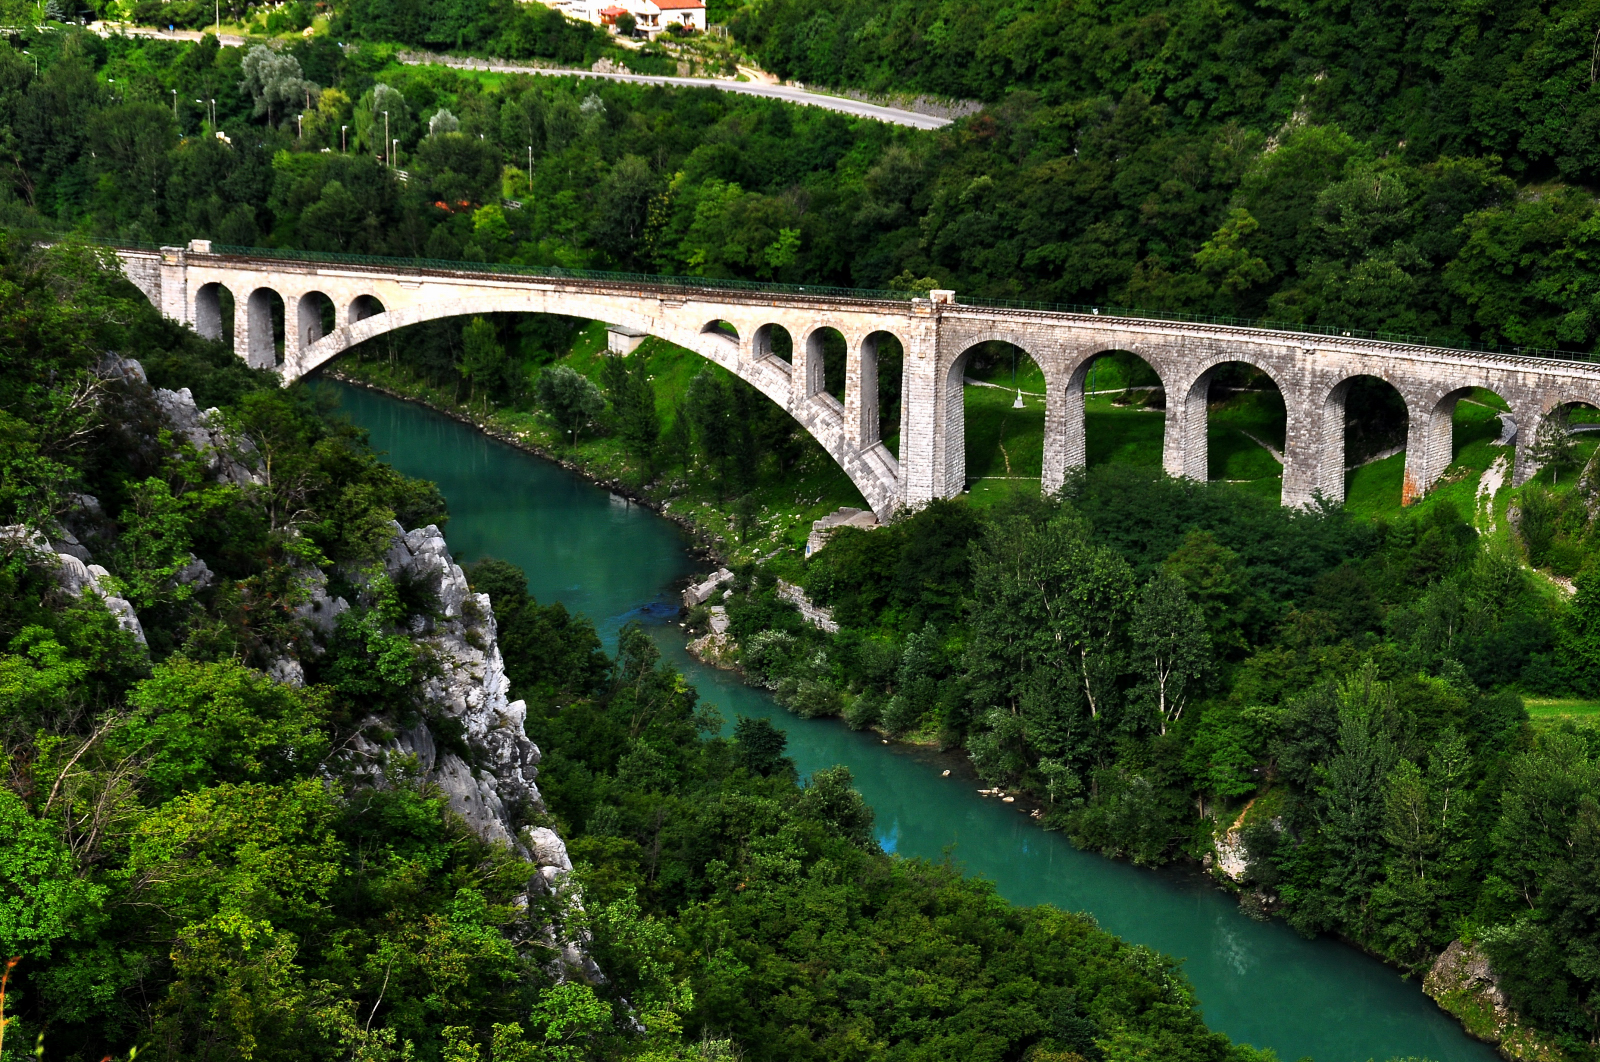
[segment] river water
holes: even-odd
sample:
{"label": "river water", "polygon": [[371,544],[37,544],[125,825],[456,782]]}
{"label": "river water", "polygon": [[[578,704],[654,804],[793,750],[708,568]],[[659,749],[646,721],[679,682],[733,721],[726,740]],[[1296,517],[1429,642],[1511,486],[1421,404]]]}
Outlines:
{"label": "river water", "polygon": [[1304,940],[1281,922],[1259,923],[1242,914],[1235,901],[1190,869],[1146,870],[1077,850],[1059,834],[1044,832],[1013,806],[979,796],[975,779],[957,757],[883,742],[832,720],[803,720],[729,674],[699,664],[685,653],[668,584],[696,569],[680,528],[548,462],[521,452],[429,410],[328,380],[315,385],[338,393],[345,415],[370,431],[373,443],[398,470],[436,482],[449,502],[448,542],[460,563],[492,555],[523,567],[532,593],[542,602],[559,601],[590,618],[610,646],[623,622],[641,618],[666,654],[731,723],[738,714],[770,717],[789,734],[788,750],[802,774],[844,763],[874,810],[883,848],[909,856],[953,860],[967,872],[987,878],[1008,901],[1090,912],[1107,931],[1183,959],[1209,1025],[1237,1040],[1274,1049],[1285,1062],[1311,1057],[1318,1062],[1378,1062],[1397,1057],[1425,1057],[1441,1062],[1489,1062],[1498,1055],[1466,1034],[1422,993],[1418,984],[1335,940]]}

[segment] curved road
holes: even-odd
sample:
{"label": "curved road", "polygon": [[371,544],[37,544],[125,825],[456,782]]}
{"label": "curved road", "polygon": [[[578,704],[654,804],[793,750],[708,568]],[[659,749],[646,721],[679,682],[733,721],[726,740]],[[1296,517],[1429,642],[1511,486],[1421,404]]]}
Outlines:
{"label": "curved road", "polygon": [[489,72],[601,78],[610,80],[691,88],[705,88],[777,99],[794,104],[813,106],[918,129],[933,130],[952,124],[950,119],[821,93],[786,85],[758,82],[597,71],[581,69],[541,68],[482,60],[442,57],[427,59],[408,57],[400,60],[407,65],[446,65],[454,68],[479,70]]}
{"label": "curved road", "polygon": [[[534,75],[588,77],[630,82],[692,88],[705,88],[777,99],[794,104],[813,106],[917,129],[932,130],[951,124],[952,119],[835,96],[786,85],[750,81],[647,75],[619,72],[602,72],[584,69],[542,68],[485,60],[450,57],[421,58],[414,56],[400,59],[406,65],[438,65],[500,73],[517,73]],[[139,27],[96,22],[88,28],[104,37],[115,33],[167,40],[200,40],[202,31],[184,30],[165,31],[152,27]],[[221,34],[218,42],[225,47],[243,46],[247,38],[230,34]]]}

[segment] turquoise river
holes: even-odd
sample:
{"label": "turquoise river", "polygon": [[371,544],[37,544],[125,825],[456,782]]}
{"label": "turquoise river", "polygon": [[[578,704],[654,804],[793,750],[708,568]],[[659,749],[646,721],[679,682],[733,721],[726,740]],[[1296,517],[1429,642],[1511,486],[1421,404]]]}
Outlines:
{"label": "turquoise river", "polygon": [[802,774],[836,764],[847,764],[872,807],[885,850],[939,860],[948,851],[967,873],[986,877],[1009,901],[1090,912],[1108,931],[1183,959],[1209,1025],[1240,1041],[1274,1049],[1283,1061],[1352,1062],[1424,1057],[1441,1062],[1488,1062],[1498,1055],[1470,1037],[1423,995],[1418,984],[1336,940],[1305,940],[1280,922],[1261,923],[1244,916],[1233,899],[1190,869],[1151,871],[1079,851],[1058,834],[1044,832],[1012,806],[978,796],[976,780],[957,758],[852,732],[836,720],[801,720],[732,675],[699,664],[685,654],[668,585],[697,569],[679,527],[551,463],[516,450],[427,409],[328,381],[351,421],[365,428],[396,469],[437,482],[449,503],[448,541],[459,562],[494,556],[521,565],[537,598],[588,615],[610,644],[622,624],[635,617],[651,625],[663,650],[730,722],[738,714],[770,717],[789,733],[789,751]]}

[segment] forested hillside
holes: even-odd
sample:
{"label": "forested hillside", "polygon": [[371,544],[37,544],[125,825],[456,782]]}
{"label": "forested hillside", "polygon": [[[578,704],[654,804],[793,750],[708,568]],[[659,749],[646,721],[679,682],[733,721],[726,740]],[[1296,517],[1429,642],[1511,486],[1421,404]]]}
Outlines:
{"label": "forested hillside", "polygon": [[[385,47],[318,36],[281,47],[286,61],[243,68],[248,50],[99,39],[58,29],[29,38],[31,57],[6,51],[0,116],[9,155],[6,214],[12,221],[158,242],[207,237],[227,243],[836,283],[878,288],[938,284],[969,294],[1131,305],[1537,347],[1591,350],[1596,338],[1589,259],[1595,206],[1584,186],[1597,173],[1587,101],[1592,51],[1577,14],[1496,8],[1471,16],[1373,11],[1371,21],[1228,7],[1189,11],[1040,13],[991,32],[963,21],[945,36],[952,48],[994,48],[1014,28],[1049,23],[1028,73],[983,73],[990,109],[936,133],[918,133],[813,110],[718,94],[393,67]],[[866,3],[824,15],[778,4],[749,8],[732,23],[781,73],[829,80],[778,55],[802,28],[812,42],[874,10]],[[958,53],[919,65],[891,48],[893,76],[917,86],[915,70],[961,71]],[[867,19],[927,48],[931,39],[886,10]],[[407,180],[382,164],[383,110]],[[962,20],[998,18],[1008,9],[968,8]],[[804,56],[841,51],[836,37]]]}
{"label": "forested hillside", "polygon": [[[1334,932],[1422,976],[1454,940],[1487,956],[1525,1030],[1517,1050],[1536,1055],[1536,1038],[1588,1059],[1596,1034],[1595,889],[1600,866],[1600,746],[1594,726],[1549,714],[1531,725],[1523,695],[1580,697],[1590,713],[1600,692],[1595,646],[1600,573],[1586,561],[1572,602],[1526,568],[1516,540],[1482,535],[1447,502],[1399,519],[1364,524],[1337,510],[1294,512],[1226,485],[1167,480],[1153,470],[1106,466],[1076,478],[1054,502],[1022,497],[984,512],[962,502],[939,502],[881,531],[838,530],[808,564],[742,568],[726,605],[741,666],[799,715],[830,716],[909,740],[963,747],[987,783],[1038,800],[1043,826],[1064,831],[1079,846],[1153,865],[1188,856],[1214,867],[1256,917],[1282,916],[1303,933]],[[1439,971],[1429,989],[1481,1036],[1507,1035],[1479,999]],[[796,576],[842,627],[836,636],[812,628],[777,593],[777,579]]]}

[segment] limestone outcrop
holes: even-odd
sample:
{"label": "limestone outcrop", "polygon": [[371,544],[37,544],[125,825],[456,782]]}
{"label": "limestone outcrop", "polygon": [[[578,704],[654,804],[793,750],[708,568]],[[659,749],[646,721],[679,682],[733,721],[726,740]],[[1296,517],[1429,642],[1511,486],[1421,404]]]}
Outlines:
{"label": "limestone outcrop", "polygon": [[1471,1035],[1497,1045],[1503,1057],[1530,1062],[1563,1062],[1568,1056],[1561,1049],[1521,1023],[1512,1008],[1487,955],[1476,945],[1457,939],[1451,943],[1433,964],[1423,981],[1423,991],[1446,1011],[1457,1018]]}
{"label": "limestone outcrop", "polygon": [[[438,668],[422,685],[424,716],[450,722],[448,730],[459,730],[460,740],[445,748],[426,722],[379,745],[363,739],[357,749],[380,772],[393,755],[414,756],[424,777],[440,786],[451,806],[486,840],[506,842],[528,856],[536,855],[516,833],[517,812],[523,808],[542,813],[545,808],[535,782],[540,751],[525,735],[526,704],[508,699],[509,685],[498,646],[495,621],[488,595],[472,593],[461,568],[455,564],[442,534],[434,524],[405,533],[396,523],[396,533],[383,563],[387,574],[425,590],[438,603],[436,617],[412,619],[412,639],[430,652]],[[322,608],[321,615],[336,614],[342,598]],[[372,719],[371,728],[381,728],[381,720]],[[545,853],[553,851],[547,839]]]}
{"label": "limestone outcrop", "polygon": [[130,602],[110,590],[108,570],[97,564],[85,564],[89,553],[81,548],[73,552],[59,552],[49,538],[39,531],[31,531],[23,525],[0,526],[0,542],[31,554],[37,562],[54,567],[56,581],[66,593],[78,599],[86,593],[92,593],[101,600],[121,628],[131,634],[140,645],[147,644],[142,626]]}
{"label": "limestone outcrop", "polygon": [[[581,899],[563,888],[573,866],[561,837],[543,825],[518,831],[527,813],[543,814],[546,809],[535,781],[541,752],[525,733],[526,703],[509,699],[509,684],[497,642],[496,623],[488,595],[471,591],[461,567],[454,562],[442,533],[434,524],[407,532],[396,523],[395,535],[383,561],[386,575],[426,591],[438,605],[433,616],[412,618],[411,638],[431,655],[436,666],[421,688],[423,722],[377,741],[365,734],[385,734],[383,719],[366,719],[352,752],[364,762],[374,784],[382,784],[400,759],[409,760],[424,779],[438,786],[452,808],[484,840],[504,843],[539,867],[530,885],[575,906]],[[575,975],[590,982],[604,981],[603,974],[586,952],[587,933],[565,933],[548,924],[538,934],[559,958],[557,976]],[[342,598],[328,599],[324,587],[317,586],[305,606],[307,623],[331,627],[346,605]]]}
{"label": "limestone outcrop", "polygon": [[174,391],[157,388],[151,392],[163,418],[171,428],[206,459],[208,472],[218,481],[239,485],[260,484],[265,480],[249,461],[257,452],[253,444],[246,438],[234,436],[225,429],[219,409],[213,408],[200,412],[189,388]]}

